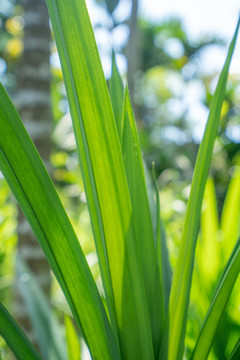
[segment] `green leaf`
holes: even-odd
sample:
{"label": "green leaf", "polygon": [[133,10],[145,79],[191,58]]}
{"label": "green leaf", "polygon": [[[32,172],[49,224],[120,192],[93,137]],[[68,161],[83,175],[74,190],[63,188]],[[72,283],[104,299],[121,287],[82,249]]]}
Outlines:
{"label": "green leaf", "polygon": [[209,177],[206,184],[203,201],[201,217],[201,229],[199,238],[196,249],[196,259],[191,288],[191,302],[195,304],[194,311],[199,314],[198,316],[202,317],[206,314],[218,280],[223,270],[220,254],[220,249],[221,243],[219,240],[219,229],[217,205],[215,190],[213,179]]}
{"label": "green leaf", "polygon": [[170,296],[168,318],[161,350],[160,352],[159,359],[182,360],[184,347],[184,342],[191,284],[194,260],[195,249],[197,240],[201,211],[202,200],[209,170],[210,166],[214,141],[217,133],[221,109],[224,98],[228,74],[229,67],[236,41],[239,25],[239,21],[232,41],[230,45],[226,61],[218,81],[217,87],[212,100],[208,119],[203,139],[199,149],[194,172],[190,196],[188,203],[179,253],[175,270],[173,280]]}
{"label": "green leaf", "polygon": [[40,351],[44,359],[59,360],[66,360],[66,349],[63,340],[63,335],[60,330],[60,324],[54,316],[45,295],[39,286],[37,280],[18,254],[16,261],[16,265],[17,285],[19,289],[27,310],[29,314],[36,338],[39,345]]}
{"label": "green leaf", "polygon": [[221,244],[222,246],[222,250],[221,259],[223,264],[225,264],[232,251],[233,248],[238,238],[239,233],[240,221],[240,170],[238,162],[235,167],[229,184],[228,189],[224,203],[221,219],[221,229],[223,236],[223,240]]}
{"label": "green leaf", "polygon": [[214,183],[212,178],[208,178],[205,190],[203,205],[203,209],[201,217],[201,232],[202,240],[198,245],[199,248],[198,257],[199,270],[202,276],[206,290],[211,291],[212,286],[215,285],[221,270],[220,243],[217,238],[219,228],[217,206],[217,202],[215,192]]}
{"label": "green leaf", "polygon": [[228,360],[239,360],[240,358],[240,337],[232,352]]}
{"label": "green leaf", "polygon": [[160,200],[159,191],[156,178],[154,182],[155,183],[156,203],[156,215],[157,221],[156,219],[157,225],[156,231],[157,249],[158,265],[159,277],[160,281],[162,290],[162,301],[161,303],[163,315],[163,319],[165,319],[167,311],[171,286],[171,276],[172,278],[171,268],[169,260],[169,256],[166,241],[166,236],[161,217],[160,208]]}
{"label": "green leaf", "polygon": [[155,188],[156,200],[156,237],[157,259],[157,270],[158,276],[159,286],[156,290],[156,297],[155,308],[158,307],[160,312],[160,318],[161,320],[159,330],[160,338],[162,338],[163,331],[166,318],[169,299],[170,290],[171,286],[171,267],[170,267],[168,251],[166,243],[166,237],[161,218],[160,209],[160,202],[159,191],[158,187],[155,173],[155,169],[153,167],[153,175]]}
{"label": "green leaf", "polygon": [[124,89],[121,77],[118,70],[116,63],[116,61],[114,52],[113,51],[112,58],[112,72],[111,77],[109,81],[109,92],[113,109],[115,119],[119,136],[120,142],[122,137],[123,119],[123,107]]}
{"label": "green leaf", "polygon": [[136,249],[139,262],[143,271],[143,275],[152,326],[152,328],[154,347],[158,349],[160,344],[160,323],[162,320],[159,308],[154,308],[153,305],[156,294],[155,289],[157,282],[155,277],[159,275],[156,271],[156,255],[151,217],[149,205],[143,165],[141,151],[137,131],[136,124],[132,108],[128,87],[126,87],[124,98],[123,120],[122,141],[122,151],[127,178],[130,195],[133,211],[133,219],[136,236]]}
{"label": "green leaf", "polygon": [[236,280],[239,274],[240,270],[240,238],[236,245],[225,269],[221,278],[218,286],[215,293],[211,304],[207,314],[199,336],[192,356],[192,360],[203,360],[207,359],[213,340],[217,327],[222,316]]}
{"label": "green leaf", "polygon": [[[109,314],[116,339],[118,334],[122,356],[127,359],[151,359],[153,355],[150,322],[148,314],[146,296],[135,248],[135,237],[132,214],[132,209],[119,139],[109,95],[86,6],[84,0],[47,0],[48,7],[61,62],[73,123],[79,157],[93,229]],[[117,326],[119,330],[117,335]]]}
{"label": "green leaf", "polygon": [[0,168],[31,226],[68,301],[77,322],[82,330],[93,357],[97,359],[106,359],[119,358],[119,354],[111,327],[105,310],[91,273],[75,233],[59,199],[55,189],[39,156],[18,115],[4,89],[0,83]]}
{"label": "green leaf", "polygon": [[66,315],[65,320],[66,335],[68,354],[68,359],[71,360],[79,360],[81,359],[80,355],[80,345],[78,337],[75,329],[70,317]]}
{"label": "green leaf", "polygon": [[25,359],[34,360],[41,360],[41,358],[22,330],[8,312],[4,306],[0,302],[0,334],[5,340],[9,346],[16,356],[17,360],[27,360]]}

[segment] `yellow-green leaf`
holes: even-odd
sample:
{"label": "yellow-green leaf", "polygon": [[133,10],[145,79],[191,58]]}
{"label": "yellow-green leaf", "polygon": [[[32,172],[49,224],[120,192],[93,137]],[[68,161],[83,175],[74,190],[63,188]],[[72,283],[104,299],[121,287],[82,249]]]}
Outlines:
{"label": "yellow-green leaf", "polygon": [[48,7],[62,67],[70,108],[83,178],[99,260],[110,318],[115,337],[119,342],[122,356],[127,359],[151,359],[153,355],[150,322],[144,285],[136,254],[132,209],[120,143],[109,94],[103,72],[92,28],[84,0],[47,0]]}

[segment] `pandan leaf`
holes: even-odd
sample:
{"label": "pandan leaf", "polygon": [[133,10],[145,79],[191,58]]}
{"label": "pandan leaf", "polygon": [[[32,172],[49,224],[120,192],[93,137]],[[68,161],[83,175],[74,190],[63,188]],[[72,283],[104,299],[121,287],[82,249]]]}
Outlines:
{"label": "pandan leaf", "polygon": [[41,360],[41,358],[22,330],[8,312],[6,308],[0,303],[0,334],[5,340],[15,355],[17,359],[22,360],[27,360],[25,359],[34,360]]}
{"label": "pandan leaf", "polygon": [[68,301],[77,322],[82,330],[93,357],[99,359],[103,357],[109,360],[113,357],[120,358],[116,342],[105,310],[90,270],[75,233],[44,166],[16,111],[2,85],[0,84],[0,168],[2,172],[31,226]]}
{"label": "pandan leaf", "polygon": [[192,360],[203,360],[207,359],[214,337],[217,327],[222,316],[226,305],[231,293],[236,280],[240,272],[240,239],[239,239],[227,264],[215,293],[211,304],[207,314],[199,336],[192,356]]}
{"label": "pandan leaf", "polygon": [[218,82],[212,101],[208,118],[202,142],[200,146],[196,162],[191,189],[190,197],[188,203],[178,258],[174,273],[170,296],[168,315],[168,319],[160,353],[158,359],[182,360],[183,355],[187,316],[193,269],[195,249],[197,240],[203,196],[211,161],[213,147],[218,128],[221,110],[224,98],[229,68],[236,41],[239,25],[239,21],[232,41],[230,45],[226,61],[220,76]]}
{"label": "pandan leaf", "polygon": [[150,321],[147,306],[146,294],[136,253],[135,238],[132,209],[120,143],[109,94],[87,9],[84,0],[47,0],[48,7],[62,67],[64,79],[68,97],[83,178],[99,261],[110,319],[116,340],[119,340],[122,356],[126,358],[151,359],[153,355]]}

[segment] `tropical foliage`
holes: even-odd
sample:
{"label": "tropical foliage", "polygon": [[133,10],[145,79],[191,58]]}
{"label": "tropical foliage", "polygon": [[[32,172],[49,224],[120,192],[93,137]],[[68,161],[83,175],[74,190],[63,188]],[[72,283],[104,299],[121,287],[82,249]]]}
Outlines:
{"label": "tropical foliage", "polygon": [[[178,256],[172,278],[168,255],[166,236],[160,215],[159,195],[156,183],[154,189],[145,173],[135,121],[127,85],[123,85],[113,58],[113,71],[109,91],[103,72],[91,25],[84,0],[47,0],[49,12],[60,58],[72,119],[78,154],[98,258],[104,292],[104,297],[99,292],[77,237],[50,178],[16,111],[2,85],[0,91],[0,168],[31,226],[65,295],[77,325],[88,347],[93,359],[158,359],[179,360],[183,358],[191,287],[203,198],[206,185],[226,87],[229,67],[238,33],[239,23],[229,48],[228,54],[213,97],[204,136],[198,152],[182,233]],[[221,228],[232,241],[227,254],[229,258],[223,269],[214,263],[210,270],[213,274],[211,279],[214,285],[220,271],[222,272],[193,350],[188,357],[195,360],[207,359],[217,329],[240,269],[239,208],[229,194],[225,207],[225,214],[229,213],[228,206],[236,206],[236,219],[223,214]],[[0,332],[18,359],[39,359],[39,355],[2,304],[0,310]],[[72,349],[79,351],[75,332],[70,320],[66,318],[68,358],[75,359],[75,354]],[[60,358],[54,337],[45,352],[43,344],[41,354],[44,359]],[[204,257],[212,257],[213,251],[205,236],[203,224],[201,250]],[[38,309],[47,308],[46,301],[39,296],[34,300],[35,288],[30,297]],[[235,359],[239,353],[238,342],[229,359]],[[19,272],[24,271],[24,264],[19,261]],[[206,225],[207,219],[202,216],[202,223]],[[209,263],[200,265],[203,270]],[[239,186],[238,172],[235,178]],[[34,289],[31,278],[29,286]]]}

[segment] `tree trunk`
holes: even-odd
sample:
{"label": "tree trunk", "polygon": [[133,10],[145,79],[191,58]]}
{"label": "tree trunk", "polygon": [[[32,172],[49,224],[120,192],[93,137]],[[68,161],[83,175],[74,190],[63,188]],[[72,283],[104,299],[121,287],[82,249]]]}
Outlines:
{"label": "tree trunk", "polygon": [[132,7],[130,20],[129,27],[129,37],[127,49],[128,75],[127,73],[128,83],[129,89],[133,103],[133,108],[134,106],[134,76],[138,67],[139,56],[138,51],[138,42],[139,38],[138,33],[138,22],[137,18],[138,12],[138,0],[132,0]]}
{"label": "tree trunk", "polygon": [[[16,106],[24,123],[44,162],[49,170],[49,159],[51,147],[51,139],[52,115],[50,97],[50,62],[49,64],[51,35],[49,23],[49,18],[46,6],[45,0],[21,0],[21,3],[24,8],[25,12],[24,18],[25,24],[24,32],[25,34],[23,55],[17,71],[18,79],[18,88],[16,100]],[[50,294],[51,283],[50,268],[41,249],[34,236],[27,221],[19,209],[18,228],[18,250],[38,280],[45,293],[49,296]],[[34,336],[27,312],[18,290],[16,288],[15,309],[16,318],[31,340],[36,344]]]}

